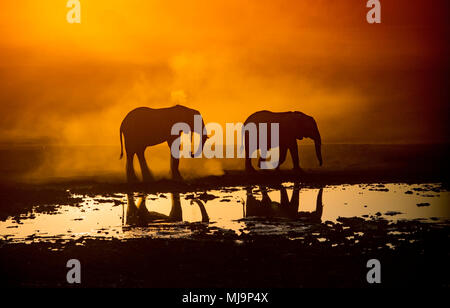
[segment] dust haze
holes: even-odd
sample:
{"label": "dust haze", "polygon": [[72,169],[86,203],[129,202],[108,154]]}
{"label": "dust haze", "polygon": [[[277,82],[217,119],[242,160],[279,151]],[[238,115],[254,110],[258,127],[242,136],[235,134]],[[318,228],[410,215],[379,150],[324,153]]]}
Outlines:
{"label": "dust haze", "polygon": [[[53,1],[41,1],[39,11],[32,1],[0,4],[0,104],[0,141],[6,145],[28,144],[60,146],[72,149],[81,146],[97,147],[97,153],[76,150],[52,151],[33,175],[82,175],[88,170],[102,173],[123,171],[124,161],[119,161],[119,126],[125,115],[134,108],[142,106],[157,108],[166,107],[179,103],[200,110],[206,122],[242,122],[253,112],[265,109],[276,111],[298,110],[316,117],[324,143],[424,143],[448,141],[446,118],[448,111],[448,63],[448,33],[444,12],[448,11],[447,1],[433,1],[433,6],[416,1],[399,1],[383,4],[382,24],[376,26],[365,23],[365,3],[338,4],[327,1],[284,1],[269,1],[230,1],[212,4],[208,1],[172,1],[166,4],[153,1],[99,1],[83,4],[81,25],[68,25],[65,21],[65,6],[57,7]],[[150,169],[161,176],[168,172],[169,154],[167,145],[162,145],[147,152]],[[221,174],[224,168],[219,161],[209,161],[201,170],[202,174]],[[100,146],[117,147],[117,156],[113,152],[103,153]],[[199,168],[192,167],[188,172],[194,175]]]}

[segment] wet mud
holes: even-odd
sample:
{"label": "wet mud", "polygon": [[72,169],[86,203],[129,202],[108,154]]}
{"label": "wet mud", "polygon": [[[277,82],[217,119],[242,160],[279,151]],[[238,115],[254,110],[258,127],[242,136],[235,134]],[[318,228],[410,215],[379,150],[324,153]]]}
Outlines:
{"label": "wet mud", "polygon": [[46,286],[67,287],[65,263],[71,258],[79,259],[83,267],[81,286],[122,287],[283,287],[347,286],[369,287],[366,278],[368,260],[375,258],[382,263],[382,286],[398,287],[411,286],[431,286],[448,287],[449,228],[450,224],[448,205],[449,192],[445,182],[419,183],[388,182],[348,184],[318,183],[293,181],[288,175],[285,182],[275,177],[253,183],[251,179],[242,179],[242,185],[217,186],[214,182],[205,181],[203,187],[196,182],[172,183],[163,189],[147,184],[135,186],[85,183],[3,186],[0,191],[2,198],[0,229],[1,284],[5,286]]}

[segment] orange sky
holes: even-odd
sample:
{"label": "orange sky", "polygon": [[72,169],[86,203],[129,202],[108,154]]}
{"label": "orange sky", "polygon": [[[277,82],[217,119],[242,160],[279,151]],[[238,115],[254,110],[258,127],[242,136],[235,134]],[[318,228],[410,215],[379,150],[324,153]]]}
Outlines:
{"label": "orange sky", "polygon": [[120,122],[129,110],[139,106],[162,107],[180,103],[201,110],[206,122],[244,121],[251,112],[264,109],[276,111],[299,110],[316,117],[324,142],[419,142],[448,140],[446,122],[448,113],[448,28],[446,24],[449,1],[382,1],[382,24],[367,25],[365,1],[285,0],[169,1],[120,1],[82,0],[81,24],[67,24],[65,0],[18,1],[0,2],[0,139],[8,141],[15,140],[49,138],[63,143],[116,144]]}

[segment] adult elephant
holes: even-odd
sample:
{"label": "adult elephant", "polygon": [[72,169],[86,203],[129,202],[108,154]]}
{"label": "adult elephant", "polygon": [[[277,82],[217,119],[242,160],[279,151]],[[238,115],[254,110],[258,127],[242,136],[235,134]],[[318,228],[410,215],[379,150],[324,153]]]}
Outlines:
{"label": "adult elephant", "polygon": [[[292,112],[281,112],[259,111],[249,116],[245,122],[243,135],[247,133],[245,137],[245,167],[246,171],[254,171],[251,162],[252,152],[261,148],[259,137],[255,145],[256,148],[251,149],[249,139],[250,134],[248,129],[252,122],[256,128],[255,138],[260,135],[260,124],[267,123],[267,149],[271,148],[271,123],[279,123],[279,161],[276,169],[278,170],[285,160],[287,155],[288,149],[291,154],[294,170],[300,170],[298,152],[297,140],[301,140],[304,138],[311,138],[315,143],[315,152],[320,165],[322,165],[321,142],[321,138],[318,127],[314,118],[298,111]],[[261,167],[261,162],[267,160],[260,157],[259,163]]]}
{"label": "adult elephant", "polygon": [[203,133],[205,124],[201,119],[201,124],[196,128],[194,124],[195,116],[201,116],[199,111],[181,105],[177,105],[172,107],[156,109],[145,107],[139,107],[129,112],[121,123],[120,130],[121,153],[119,158],[123,158],[123,146],[122,136],[123,134],[127,159],[126,166],[127,181],[132,182],[138,181],[133,166],[134,155],[137,155],[140,165],[143,179],[148,182],[152,177],[145,159],[144,152],[147,147],[167,142],[171,150],[171,169],[172,177],[176,179],[182,179],[179,170],[179,156],[174,153],[172,145],[175,140],[181,136],[181,131],[174,135],[172,132],[174,125],[178,123],[185,123],[188,127],[193,139],[193,134],[194,130],[202,136],[202,144],[194,155],[191,150],[191,156],[195,157],[200,153],[207,138]]}

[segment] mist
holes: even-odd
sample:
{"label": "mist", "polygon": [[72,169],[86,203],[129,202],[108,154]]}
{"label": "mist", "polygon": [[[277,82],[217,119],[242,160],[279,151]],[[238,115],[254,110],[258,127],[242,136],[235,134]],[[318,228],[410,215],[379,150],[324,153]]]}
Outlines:
{"label": "mist", "polygon": [[[83,10],[86,15],[79,27],[66,24],[64,18],[65,8],[55,7],[52,2],[44,1],[40,4],[46,13],[39,16],[32,1],[19,4],[1,4],[3,13],[0,48],[0,141],[4,144],[28,144],[70,146],[117,146],[117,157],[120,151],[119,126],[128,111],[141,106],[158,108],[181,104],[201,111],[205,122],[243,122],[252,113],[259,110],[283,111],[298,110],[315,117],[324,143],[427,143],[449,141],[445,118],[448,113],[448,91],[443,91],[448,83],[448,43],[440,38],[448,35],[443,12],[448,5],[445,1],[435,2],[433,6],[407,1],[383,4],[383,23],[375,28],[366,23],[364,1],[357,5],[329,3],[315,0],[314,5],[292,1],[269,2],[261,1],[215,3],[200,0],[189,4],[177,1],[166,4],[139,1],[86,3]],[[116,171],[123,168],[123,160],[119,163],[108,155],[94,164],[91,158],[73,152],[62,155],[51,154],[37,172],[55,174],[83,174],[83,170]],[[169,156],[167,145],[149,151],[149,165],[156,173],[165,174]],[[206,173],[223,174],[221,163],[210,162],[204,169]]]}

